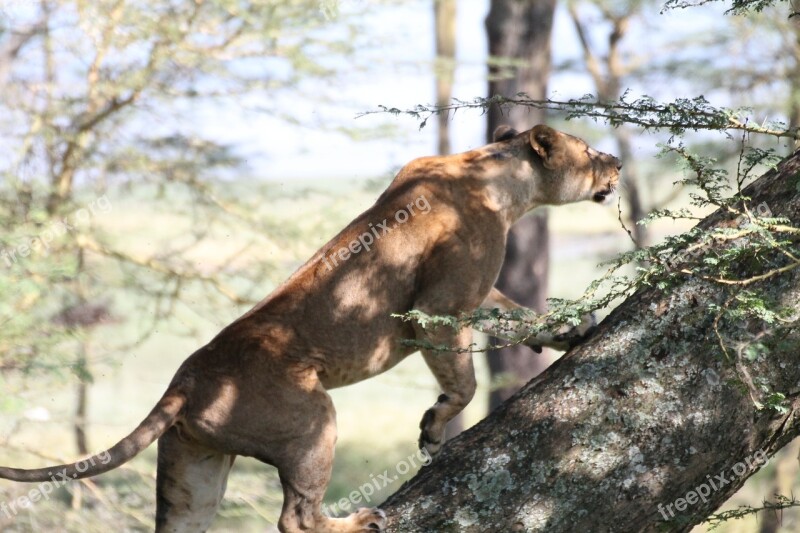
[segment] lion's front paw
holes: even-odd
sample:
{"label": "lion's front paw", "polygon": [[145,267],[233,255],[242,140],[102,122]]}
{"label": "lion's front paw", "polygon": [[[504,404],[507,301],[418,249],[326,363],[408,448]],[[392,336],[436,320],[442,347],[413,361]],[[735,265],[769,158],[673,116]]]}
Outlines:
{"label": "lion's front paw", "polygon": [[560,345],[558,349],[568,350],[584,341],[587,338],[595,331],[597,322],[594,313],[588,313],[582,317],[581,323],[576,326],[572,327],[565,331],[558,334],[553,337],[554,344]]}
{"label": "lion's front paw", "polygon": [[[385,512],[377,508],[360,508],[345,517],[337,518],[322,517],[322,519],[316,523],[312,531],[330,533],[351,533],[380,532],[385,531],[386,525],[386,516]],[[291,531],[301,531],[298,529],[291,529]]]}
{"label": "lion's front paw", "polygon": [[535,338],[532,340],[526,340],[524,344],[526,346],[527,346],[533,351],[538,354],[541,354],[543,349],[542,347],[542,343],[537,341]]}
{"label": "lion's front paw", "polygon": [[442,447],[444,440],[444,430],[434,431],[434,425],[436,417],[435,407],[427,410],[423,416],[419,426],[421,431],[418,443],[419,448],[426,450],[430,457],[435,457]]}

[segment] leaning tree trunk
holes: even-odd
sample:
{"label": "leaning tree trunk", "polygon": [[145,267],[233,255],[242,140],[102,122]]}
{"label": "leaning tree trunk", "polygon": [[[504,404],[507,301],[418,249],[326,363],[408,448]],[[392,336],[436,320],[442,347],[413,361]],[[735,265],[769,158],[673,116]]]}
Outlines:
{"label": "leaning tree trunk", "polygon": [[[480,423],[446,445],[437,459],[384,503],[392,531],[412,532],[443,531],[487,532],[538,531],[551,533],[582,531],[603,532],[688,531],[729,498],[763,462],[763,454],[771,455],[800,433],[800,267],[747,287],[793,313],[766,333],[743,320],[716,323],[722,338],[727,339],[731,360],[725,359],[716,336],[712,305],[722,306],[739,288],[687,276],[668,289],[641,288],[608,316],[589,339],[575,348]],[[756,206],[765,201],[774,215],[800,222],[800,150],[744,191]],[[756,408],[746,373],[765,390],[785,393],[787,412]],[[737,359],[737,344],[756,335],[769,352],[752,360]],[[785,264],[787,257],[763,255],[760,261],[741,265],[743,276],[758,275],[769,260]],[[718,211],[701,223],[703,229],[732,224],[731,216]]]}
{"label": "leaning tree trunk", "polygon": [[[551,64],[551,34],[556,0],[492,0],[486,24],[490,58],[501,58],[518,62],[507,74],[508,67],[493,66],[490,70],[489,96],[500,95],[511,97],[523,91],[533,99],[544,99],[547,95],[547,86]],[[496,287],[514,300],[541,313],[546,306],[549,254],[547,212],[542,210],[525,217],[516,223],[509,236],[506,256]],[[517,389],[545,368],[545,358],[535,356],[529,349],[522,345],[488,353],[488,364],[492,379],[506,381],[513,377],[512,384],[490,391],[489,406],[490,412],[512,395]],[[491,143],[494,130],[500,125],[509,125],[522,132],[544,121],[544,111],[519,106],[506,111],[493,105],[487,112],[487,138]]]}

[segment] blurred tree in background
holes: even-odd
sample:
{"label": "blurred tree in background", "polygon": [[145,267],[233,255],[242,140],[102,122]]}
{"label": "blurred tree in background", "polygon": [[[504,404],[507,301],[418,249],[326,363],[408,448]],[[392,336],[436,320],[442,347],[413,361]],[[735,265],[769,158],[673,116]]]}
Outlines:
{"label": "blurred tree in background", "polygon": [[[520,92],[535,98],[543,98],[547,95],[551,61],[551,36],[556,4],[555,0],[540,1],[492,0],[486,22],[490,61],[488,94],[512,97]],[[548,215],[545,209],[527,215],[517,222],[509,233],[503,265],[496,284],[498,289],[517,302],[541,313],[545,311],[550,258],[549,249]],[[487,362],[495,385],[489,396],[489,411],[493,410],[517,391],[519,387],[541,372],[549,364],[541,357],[536,357],[526,346],[518,345],[487,352]],[[499,125],[508,125],[521,132],[538,123],[546,123],[543,110],[530,110],[522,108],[503,109],[497,105],[487,108],[487,142],[492,142],[493,133]]]}
{"label": "blurred tree in background", "polygon": [[[433,0],[434,8],[435,37],[436,43],[436,55],[434,69],[436,77],[436,105],[447,105],[452,98],[456,61],[456,0]],[[450,117],[446,114],[441,114],[438,121],[438,146],[437,153],[443,155],[451,153],[450,126]]]}
{"label": "blurred tree in background", "polygon": [[[185,313],[199,313],[216,328],[281,280],[285,268],[269,258],[275,248],[297,248],[298,223],[271,216],[268,201],[281,193],[276,184],[236,182],[235,177],[248,169],[236,149],[203,132],[202,120],[209,106],[234,108],[236,113],[270,113],[280,117],[281,108],[249,104],[252,95],[277,94],[308,79],[331,79],[339,74],[331,59],[348,57],[353,51],[355,26],[339,17],[333,20],[316,1],[123,1],[46,0],[0,3],[0,223],[0,324],[0,380],[8,403],[27,382],[20,375],[41,384],[75,378],[74,430],[76,451],[83,455],[93,449],[87,438],[88,387],[98,366],[109,367],[108,353],[118,360],[157,330],[164,319]],[[146,204],[148,212],[167,221],[156,229],[144,221],[128,220],[130,239],[111,238],[104,229],[109,220],[125,220],[125,206]],[[131,322],[129,338],[94,340],[94,328],[110,322]],[[228,246],[210,248],[211,241],[227,238]],[[102,342],[99,362],[92,345]],[[76,489],[72,505],[79,505],[80,490]],[[183,334],[198,335],[190,326]]]}
{"label": "blurred tree in background", "polygon": [[[598,99],[604,101],[617,101],[623,94],[626,82],[636,70],[646,65],[646,59],[639,56],[629,57],[624,54],[621,46],[632,23],[637,19],[641,22],[644,1],[634,0],[627,2],[602,1],[592,2],[594,8],[602,14],[604,25],[609,28],[603,53],[599,51],[591,36],[586,22],[581,14],[578,2],[571,0],[568,4],[568,10],[576,31],[583,52],[584,66],[591,78]],[[625,171],[622,175],[621,192],[625,199],[628,209],[628,221],[631,225],[635,246],[640,247],[647,245],[647,227],[636,223],[656,207],[649,209],[642,205],[640,178],[633,152],[632,141],[633,132],[628,125],[623,124],[613,130],[617,146],[616,155],[622,160]]]}
{"label": "blurred tree in background", "polygon": [[[244,299],[227,283],[245,270],[232,265],[243,250],[231,255],[225,272],[205,272],[186,257],[201,242],[212,221],[222,218],[231,229],[268,224],[258,216],[258,209],[213,186],[240,171],[242,162],[231,148],[204,137],[189,119],[206,105],[246,104],[247,96],[257,92],[275,92],[306,76],[333,76],[335,71],[314,60],[311,50],[348,54],[347,40],[328,40],[316,32],[327,24],[316,2],[45,2],[26,4],[3,18],[2,103],[3,158],[2,225],[12,231],[3,234],[3,286],[12,295],[4,303],[3,316],[15,317],[6,323],[1,367],[29,373],[48,368],[51,346],[74,321],[52,321],[53,310],[40,305],[64,288],[71,297],[76,295],[75,284],[85,283],[84,291],[92,293],[92,264],[109,259],[128,273],[117,285],[139,291],[155,318],[163,316],[166,305],[180,301],[181,291],[196,282],[229,302],[244,303]],[[191,201],[192,231],[157,257],[135,254],[111,244],[93,230],[91,220],[98,212],[113,211],[113,201],[98,204],[112,185],[130,195],[142,190],[180,210],[166,191],[178,191]],[[250,264],[245,278],[260,281],[266,267]],[[92,212],[78,220],[81,208]],[[61,220],[67,223],[48,231]],[[70,307],[88,302],[70,302]],[[30,345],[32,338],[43,344]]]}

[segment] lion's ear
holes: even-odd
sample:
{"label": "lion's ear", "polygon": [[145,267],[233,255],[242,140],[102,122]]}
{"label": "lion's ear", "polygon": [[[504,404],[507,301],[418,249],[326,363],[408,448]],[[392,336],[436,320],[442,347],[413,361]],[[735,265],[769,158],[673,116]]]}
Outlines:
{"label": "lion's ear", "polygon": [[563,134],[545,125],[540,124],[530,130],[529,139],[530,144],[533,149],[541,159],[545,168],[552,169],[559,168],[564,150],[564,139]]}
{"label": "lion's ear", "polygon": [[518,131],[511,127],[507,125],[502,125],[497,127],[494,131],[493,136],[493,142],[499,142],[508,140],[514,137],[518,134]]}

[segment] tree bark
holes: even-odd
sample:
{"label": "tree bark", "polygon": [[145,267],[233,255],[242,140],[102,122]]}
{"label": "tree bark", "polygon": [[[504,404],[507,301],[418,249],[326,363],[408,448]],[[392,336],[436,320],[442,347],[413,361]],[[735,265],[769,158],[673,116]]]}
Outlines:
{"label": "tree bark", "polygon": [[[550,42],[556,2],[552,0],[492,0],[486,23],[490,58],[502,58],[520,61],[520,65],[511,67],[512,74],[504,74],[498,65],[490,67],[489,95],[513,96],[523,91],[532,98],[543,99],[547,96],[547,84],[551,68],[551,55]],[[543,210],[525,217],[516,224],[509,235],[505,261],[496,285],[503,292],[516,301],[542,313],[546,306],[549,254],[547,213]],[[494,409],[513,394],[520,386],[542,371],[546,366],[544,357],[536,356],[527,347],[517,346],[487,353],[490,373],[493,381],[515,378],[516,383],[490,392],[489,409]],[[507,124],[521,131],[545,121],[544,111],[515,107],[505,113],[498,106],[491,106],[487,113],[487,138],[490,143],[496,126]]]}
{"label": "tree bark", "polygon": [[[382,507],[388,514],[390,531],[486,532],[491,531],[575,532],[689,531],[735,492],[760,465],[759,452],[771,456],[800,433],[800,268],[751,284],[747,288],[791,311],[791,316],[769,327],[743,320],[715,322],[711,304],[721,306],[742,288],[686,275],[665,290],[653,286],[640,289],[613,311],[590,337],[525,386],[486,419],[447,444],[435,461],[402,487]],[[745,190],[753,206],[766,202],[774,216],[800,223],[800,150]],[[766,390],[785,393],[787,412],[756,407],[746,374]],[[742,277],[760,274],[776,265],[788,264],[785,256],[776,252],[740,266]],[[755,337],[769,352],[750,361],[742,357],[740,348]],[[702,228],[732,226],[732,216],[719,210],[700,223]],[[715,324],[731,355],[728,361],[714,332]],[[722,242],[712,245],[715,251],[729,244]]]}

